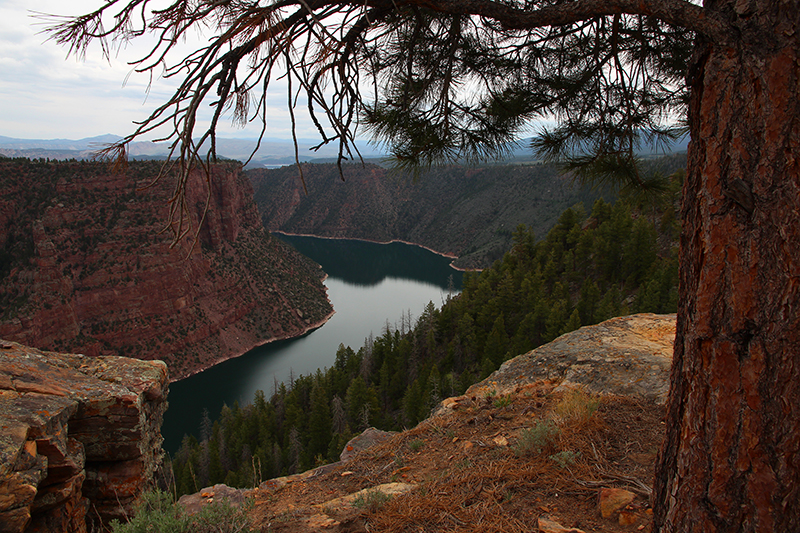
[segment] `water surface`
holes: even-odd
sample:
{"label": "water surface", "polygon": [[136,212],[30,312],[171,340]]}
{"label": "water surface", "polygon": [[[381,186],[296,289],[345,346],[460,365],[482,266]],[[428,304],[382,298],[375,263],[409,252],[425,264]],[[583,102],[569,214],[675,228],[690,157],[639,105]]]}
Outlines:
{"label": "water surface", "polygon": [[213,420],[225,404],[250,403],[256,390],[263,390],[269,397],[277,383],[289,380],[290,375],[309,374],[333,364],[338,346],[342,344],[357,350],[369,335],[379,336],[387,325],[394,328],[403,313],[410,313],[415,320],[429,301],[440,307],[448,295],[461,289],[462,274],[449,266],[450,260],[419,247],[401,243],[379,244],[362,241],[286,236],[278,236],[322,265],[329,277],[325,283],[336,313],[325,325],[299,338],[271,343],[254,349],[240,357],[222,363],[170,386],[169,403],[162,430],[165,450],[171,453],[176,451],[184,434],[198,434],[203,410],[207,408]]}

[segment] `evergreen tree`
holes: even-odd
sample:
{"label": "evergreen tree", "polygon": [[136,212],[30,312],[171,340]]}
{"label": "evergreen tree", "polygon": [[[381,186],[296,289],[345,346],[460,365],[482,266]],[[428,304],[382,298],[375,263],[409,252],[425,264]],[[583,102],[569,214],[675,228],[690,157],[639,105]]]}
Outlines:
{"label": "evergreen tree", "polygon": [[492,329],[487,338],[484,350],[484,357],[491,361],[493,367],[496,368],[504,361],[508,348],[508,337],[506,331],[503,314],[501,312],[494,323]]}
{"label": "evergreen tree", "polygon": [[323,386],[317,381],[312,389],[311,398],[311,411],[309,417],[309,452],[312,456],[323,455],[327,455],[329,443],[332,436],[331,432],[332,422],[331,410],[326,393]]}

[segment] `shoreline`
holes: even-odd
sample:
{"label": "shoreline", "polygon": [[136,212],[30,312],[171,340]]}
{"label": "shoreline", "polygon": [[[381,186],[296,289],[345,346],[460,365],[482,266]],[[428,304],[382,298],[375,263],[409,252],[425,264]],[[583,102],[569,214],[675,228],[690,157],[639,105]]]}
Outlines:
{"label": "shoreline", "polygon": [[274,342],[285,340],[296,339],[308,334],[325,325],[333,316],[336,312],[334,309],[321,320],[308,326],[300,333],[296,335],[292,335],[281,337],[274,337],[252,345],[251,347],[243,351],[233,353],[229,355],[216,360],[212,364],[205,365],[192,372],[175,379],[170,376],[169,383],[175,383],[181,381],[210,369],[211,368],[226,361],[240,357],[254,349]]}
{"label": "shoreline", "polygon": [[[191,372],[174,379],[170,376],[169,383],[175,383],[187,379],[226,361],[240,357],[254,349],[274,342],[299,338],[310,333],[326,324],[336,312],[330,299],[327,299],[333,310],[320,320],[306,327],[299,334],[280,337],[275,337],[255,343],[245,350],[233,352],[229,355],[220,358],[211,363],[202,366]],[[442,257],[452,259],[448,266],[453,269],[460,272],[479,272],[483,269],[467,269],[454,266],[453,261],[459,257],[454,254],[440,252],[423,245],[399,239],[394,239],[390,241],[379,241],[362,238],[320,236],[316,235],[292,233],[279,230],[271,231],[267,232],[294,237],[310,237],[331,240],[351,240],[383,245],[398,243],[418,247]],[[327,280],[328,276],[326,273],[322,278],[323,283]]]}
{"label": "shoreline", "polygon": [[337,237],[323,236],[311,234],[306,234],[292,233],[280,230],[266,230],[272,234],[279,234],[292,237],[310,237],[331,240],[349,240],[365,242],[382,245],[386,245],[394,243],[399,243],[418,247],[435,254],[452,260],[448,265],[455,270],[462,272],[474,271],[477,272],[482,271],[482,269],[468,269],[455,266],[452,263],[460,257],[451,253],[438,251],[424,245],[400,239],[393,239],[389,241],[380,241],[366,238],[348,237]]}
{"label": "shoreline", "polygon": [[[246,350],[238,352],[233,352],[233,354],[219,359],[208,365],[205,365],[179,378],[173,379],[170,376],[169,383],[176,383],[203,372],[213,367],[226,361],[240,357],[254,349],[271,343],[279,341],[299,338],[310,333],[323,326],[332,318],[336,311],[327,294],[328,289],[325,285],[326,299],[330,305],[332,311],[320,320],[304,328],[302,332],[296,335],[290,335],[282,337],[274,337],[254,344]],[[321,278],[324,287],[324,282],[328,279],[328,275],[324,274]]]}

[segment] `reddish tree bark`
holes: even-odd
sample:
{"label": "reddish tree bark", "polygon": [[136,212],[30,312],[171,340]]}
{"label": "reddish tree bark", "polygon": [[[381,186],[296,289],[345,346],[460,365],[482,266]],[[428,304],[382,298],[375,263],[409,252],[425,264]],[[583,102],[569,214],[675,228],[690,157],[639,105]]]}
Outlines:
{"label": "reddish tree bark", "polygon": [[665,532],[800,531],[800,45],[800,8],[795,0],[712,0],[704,7],[722,14],[740,33],[732,47],[703,42],[689,83],[693,83],[690,116],[692,138],[682,212],[680,295],[671,391],[667,414],[667,434],[656,471],[654,499],[655,530]]}

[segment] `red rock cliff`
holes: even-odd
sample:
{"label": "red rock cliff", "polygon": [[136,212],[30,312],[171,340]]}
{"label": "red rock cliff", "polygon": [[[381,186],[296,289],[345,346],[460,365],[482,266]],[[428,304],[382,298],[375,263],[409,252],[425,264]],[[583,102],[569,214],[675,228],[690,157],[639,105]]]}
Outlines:
{"label": "red rock cliff", "polygon": [[0,532],[87,532],[87,521],[105,523],[131,515],[133,505],[143,491],[152,486],[154,474],[161,460],[161,422],[165,410],[168,383],[166,367],[161,361],[143,361],[115,356],[94,358],[79,355],[45,352],[0,340]]}
{"label": "red rock cliff", "polygon": [[[112,174],[104,164],[84,162],[55,162],[0,159],[0,185],[4,193],[0,203],[0,337],[45,349],[97,355],[121,355],[166,361],[172,378],[176,380],[269,341],[299,335],[323,322],[333,312],[325,294],[320,268],[262,230],[251,187],[235,162],[216,165],[208,181],[199,173],[192,176],[185,203],[189,215],[183,219],[183,229],[190,228],[189,234],[174,246],[171,233],[162,231],[167,221],[173,182],[167,178],[148,188],[158,171],[160,162],[133,162],[125,174]],[[196,244],[193,237],[205,211]]]}

